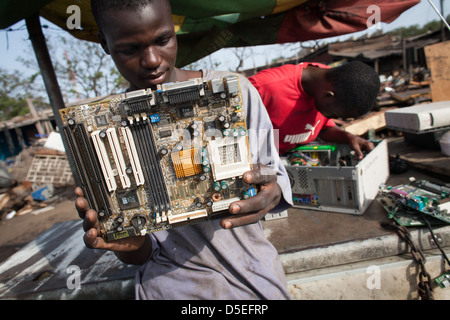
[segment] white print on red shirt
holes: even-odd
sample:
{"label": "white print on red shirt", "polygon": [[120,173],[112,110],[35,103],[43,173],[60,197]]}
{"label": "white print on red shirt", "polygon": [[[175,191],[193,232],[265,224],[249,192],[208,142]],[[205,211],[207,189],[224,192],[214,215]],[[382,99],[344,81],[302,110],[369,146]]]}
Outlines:
{"label": "white print on red shirt", "polygon": [[307,130],[306,132],[298,134],[292,135],[286,135],[284,139],[284,143],[297,144],[307,141],[311,135],[314,135],[314,132],[321,120],[320,120],[313,126],[309,123],[305,125],[305,129],[303,130]]}

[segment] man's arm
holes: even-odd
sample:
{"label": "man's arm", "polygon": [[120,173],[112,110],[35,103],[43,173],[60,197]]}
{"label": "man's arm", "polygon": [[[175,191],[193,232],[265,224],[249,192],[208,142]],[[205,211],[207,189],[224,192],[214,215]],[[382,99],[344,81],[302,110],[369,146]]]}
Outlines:
{"label": "man's arm", "polygon": [[350,133],[343,130],[337,126],[333,126],[326,129],[321,130],[318,136],[322,139],[329,142],[342,143],[348,144],[357,154],[359,160],[362,160],[364,157],[363,151],[370,152],[374,147],[373,143],[360,137],[354,135]]}

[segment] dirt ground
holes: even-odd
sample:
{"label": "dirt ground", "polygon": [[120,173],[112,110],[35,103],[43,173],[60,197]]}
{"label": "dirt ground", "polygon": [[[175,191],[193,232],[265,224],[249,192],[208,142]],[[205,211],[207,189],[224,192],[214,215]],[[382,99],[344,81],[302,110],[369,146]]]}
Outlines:
{"label": "dirt ground", "polygon": [[68,186],[63,190],[59,190],[60,196],[55,200],[50,201],[47,205],[46,210],[36,214],[37,210],[20,215],[16,215],[9,220],[4,215],[0,221],[0,263],[1,263],[25,245],[37,237],[38,235],[52,227],[56,223],[79,219],[74,204],[75,197],[73,193],[74,186]]}

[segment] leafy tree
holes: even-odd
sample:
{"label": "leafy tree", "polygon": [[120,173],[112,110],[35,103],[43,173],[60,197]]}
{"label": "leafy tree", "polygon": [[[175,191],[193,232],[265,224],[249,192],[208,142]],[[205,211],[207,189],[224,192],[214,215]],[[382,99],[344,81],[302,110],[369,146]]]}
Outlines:
{"label": "leafy tree", "polygon": [[74,38],[66,38],[61,36],[56,39],[64,48],[63,59],[56,59],[54,63],[58,78],[60,79],[66,90],[69,90],[69,94],[78,98],[86,98],[112,94],[123,91],[129,86],[126,81],[117,70],[110,56],[105,53],[99,44],[85,41],[80,41]]}
{"label": "leafy tree", "polygon": [[[123,92],[129,85],[117,70],[110,56],[105,53],[99,44],[85,41],[79,40],[71,36],[50,34],[46,34],[47,45],[57,77],[62,94],[66,103],[77,101],[75,100],[101,96]],[[35,78],[40,78],[40,71],[30,44],[29,52],[24,55],[17,58],[31,73],[30,77],[36,80],[36,85],[39,89],[41,93],[45,93],[45,89],[43,85],[42,79]]]}
{"label": "leafy tree", "polygon": [[[422,34],[431,31],[435,31],[440,29],[441,27],[441,21],[439,20],[434,20],[427,23],[422,27],[419,27],[419,25],[413,25],[406,27],[402,27],[395,29],[388,33],[389,34],[394,35],[398,35],[404,37],[410,37]],[[450,22],[450,16],[449,14],[446,18],[447,22]]]}
{"label": "leafy tree", "polygon": [[47,104],[42,96],[37,96],[33,94],[34,90],[33,85],[36,79],[35,75],[27,77],[17,71],[8,71],[4,68],[0,68],[0,121],[7,120],[17,116],[24,116],[29,112],[28,105],[26,101],[27,98],[31,98],[37,107],[44,108],[50,106]]}

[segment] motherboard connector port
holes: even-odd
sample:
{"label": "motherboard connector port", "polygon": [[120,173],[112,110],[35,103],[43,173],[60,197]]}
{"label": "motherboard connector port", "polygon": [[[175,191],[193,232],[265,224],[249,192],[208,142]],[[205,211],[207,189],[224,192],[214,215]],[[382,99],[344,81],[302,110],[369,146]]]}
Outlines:
{"label": "motherboard connector port", "polygon": [[203,210],[198,210],[181,214],[174,215],[169,213],[168,218],[169,224],[179,223],[182,222],[201,218],[206,217],[208,214],[206,210],[202,209]]}
{"label": "motherboard connector port", "polygon": [[215,212],[226,210],[229,208],[230,204],[236,201],[239,201],[240,199],[239,197],[236,197],[232,198],[214,202],[212,206],[212,211]]}

